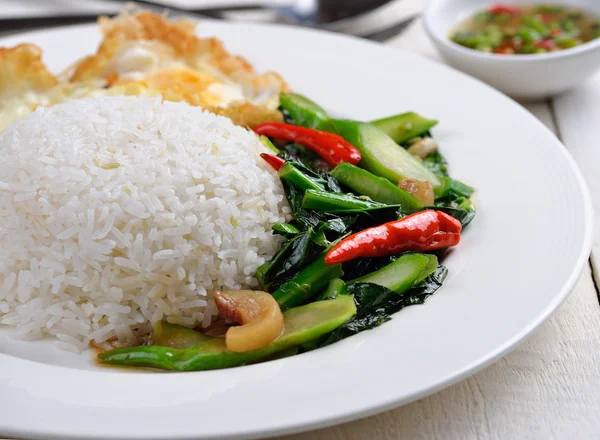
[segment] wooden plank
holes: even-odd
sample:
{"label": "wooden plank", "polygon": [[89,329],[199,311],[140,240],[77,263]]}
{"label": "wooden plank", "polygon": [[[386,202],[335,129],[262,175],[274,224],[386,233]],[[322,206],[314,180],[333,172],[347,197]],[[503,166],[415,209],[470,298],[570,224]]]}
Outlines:
{"label": "wooden plank", "polygon": [[422,19],[417,19],[399,35],[387,41],[386,44],[396,47],[402,48],[410,51],[415,52],[432,59],[442,62],[442,58],[441,57],[433,45],[427,37],[424,29]]}
{"label": "wooden plank", "polygon": [[538,103],[522,103],[522,105],[542,122],[554,133],[557,134],[556,128],[553,115],[550,107],[547,102],[542,102]]}
{"label": "wooden plank", "polygon": [[596,280],[599,280],[600,268],[600,235],[598,231],[600,224],[600,123],[600,72],[590,80],[573,91],[554,99],[554,106],[559,132],[563,141],[578,164],[590,189],[595,212],[595,227],[594,242],[592,252],[592,262]]}
{"label": "wooden plank", "polygon": [[[589,266],[587,266],[574,292],[556,314],[527,341],[500,361],[472,377],[436,394],[392,411],[354,422],[313,432],[285,437],[285,440],[409,440],[528,439],[583,439],[600,438],[600,317]],[[351,386],[361,387],[359,382]]]}

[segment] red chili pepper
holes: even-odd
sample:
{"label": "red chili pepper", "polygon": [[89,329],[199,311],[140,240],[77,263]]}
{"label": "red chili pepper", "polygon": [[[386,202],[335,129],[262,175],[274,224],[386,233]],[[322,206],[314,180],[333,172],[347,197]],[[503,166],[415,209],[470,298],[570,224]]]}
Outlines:
{"label": "red chili pepper", "polygon": [[285,164],[285,160],[277,156],[265,153],[261,153],[260,155],[275,171],[279,171],[280,168]]}
{"label": "red chili pepper", "polygon": [[325,257],[325,264],[338,264],[358,258],[386,256],[397,254],[406,251],[415,251],[419,252],[435,250],[457,245],[460,241],[461,223],[454,218],[440,211],[428,210],[407,216],[401,219],[363,230],[346,238],[336,245]]}
{"label": "red chili pepper", "polygon": [[551,40],[541,40],[533,42],[533,46],[540,48],[546,49],[546,50],[550,51],[556,48],[556,47],[555,43]]}
{"label": "red chili pepper", "polygon": [[511,39],[501,43],[494,51],[494,53],[499,54],[514,54],[516,50],[515,42]]}
{"label": "red chili pepper", "polygon": [[359,150],[340,136],[335,134],[299,126],[281,123],[263,123],[254,128],[255,132],[260,135],[264,135],[272,138],[295,142],[310,149],[319,155],[334,167],[343,162],[348,162],[356,166],[360,162],[361,156]]}
{"label": "red chili pepper", "polygon": [[548,24],[556,20],[552,13],[542,13],[541,15],[543,23]]}
{"label": "red chili pepper", "polygon": [[518,13],[519,9],[516,7],[505,5],[500,4],[496,4],[488,8],[488,12],[492,13],[493,14],[504,14],[504,13],[513,15]]}
{"label": "red chili pepper", "polygon": [[556,36],[562,33],[564,31],[561,29],[551,29],[549,33],[550,36]]}

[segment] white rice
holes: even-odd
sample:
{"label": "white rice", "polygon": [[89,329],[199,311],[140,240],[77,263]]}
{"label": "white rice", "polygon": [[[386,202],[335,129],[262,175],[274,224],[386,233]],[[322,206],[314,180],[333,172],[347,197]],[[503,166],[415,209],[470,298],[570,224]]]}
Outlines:
{"label": "white rice", "polygon": [[79,350],[111,340],[123,345],[137,343],[156,321],[208,326],[216,309],[211,299],[213,290],[256,287],[255,269],[276,252],[280,241],[270,230],[273,223],[286,220],[289,213],[278,178],[258,156],[265,149],[256,136],[228,120],[182,103],[162,103],[159,98],[107,97],[79,100],[36,111],[0,133],[0,324],[15,327],[14,336],[32,340],[51,334],[63,349]]}

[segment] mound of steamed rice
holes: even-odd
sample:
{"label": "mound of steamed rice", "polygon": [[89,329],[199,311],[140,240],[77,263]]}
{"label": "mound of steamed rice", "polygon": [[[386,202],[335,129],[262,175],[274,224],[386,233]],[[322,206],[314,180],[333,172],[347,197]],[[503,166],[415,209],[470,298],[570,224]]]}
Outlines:
{"label": "mound of steamed rice", "polygon": [[280,242],[271,232],[272,224],[286,220],[287,208],[279,180],[258,155],[266,149],[255,135],[228,120],[182,103],[162,103],[160,99],[136,97],[110,97],[74,101],[37,111],[0,132],[0,324],[15,327],[14,336],[30,340],[52,335],[64,349],[82,350],[92,343],[101,345],[111,341],[119,345],[136,344],[155,322],[163,320],[188,326],[209,325],[216,310],[211,298],[215,289],[236,289],[256,286],[255,269],[275,253]]}

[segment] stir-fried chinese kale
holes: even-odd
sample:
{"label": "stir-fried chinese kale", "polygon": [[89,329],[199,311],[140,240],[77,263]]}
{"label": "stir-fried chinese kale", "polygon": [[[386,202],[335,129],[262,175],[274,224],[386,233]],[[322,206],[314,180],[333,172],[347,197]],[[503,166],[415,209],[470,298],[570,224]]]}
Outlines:
{"label": "stir-fried chinese kale", "polygon": [[[301,95],[283,94],[280,101],[286,124],[264,124],[254,129],[273,153],[261,155],[277,171],[293,214],[292,222],[273,224],[273,232],[286,238],[275,256],[258,268],[255,275],[267,297],[258,295],[251,312],[243,308],[243,296],[218,292],[217,307],[226,317],[242,325],[239,334],[255,331],[269,338],[255,349],[243,339],[239,349],[228,343],[228,338],[199,336],[199,332],[177,326],[159,324],[155,330],[153,345],[113,350],[99,356],[103,363],[150,366],[179,371],[202,370],[237,366],[289,355],[325,346],[388,321],[394,313],[409,305],[421,304],[441,287],[449,271],[439,263],[448,248],[458,244],[461,232],[476,215],[471,200],[473,188],[449,177],[447,164],[429,131],[438,122],[411,112],[369,122],[331,119],[321,107]],[[277,303],[284,329],[281,336],[269,335],[281,327],[266,327],[260,319],[267,309],[255,305],[273,300]]]}

